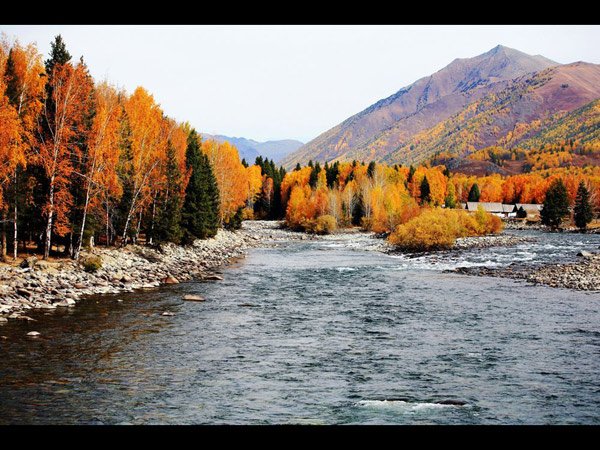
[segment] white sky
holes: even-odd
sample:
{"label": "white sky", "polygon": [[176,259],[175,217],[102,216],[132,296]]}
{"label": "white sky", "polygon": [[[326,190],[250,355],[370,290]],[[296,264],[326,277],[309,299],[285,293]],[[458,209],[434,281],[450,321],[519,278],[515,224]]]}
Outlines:
{"label": "white sky", "polygon": [[167,115],[179,121],[188,121],[200,132],[250,138],[260,141],[276,139],[296,139],[306,142],[377,101],[393,94],[403,87],[446,66],[454,59],[477,56],[500,44],[534,55],[539,54],[561,63],[580,61],[600,63],[600,26],[521,26],[456,26],[384,25],[364,26],[236,25],[232,26],[200,25],[145,26],[139,25],[0,25],[0,31],[27,44],[35,41],[46,59],[55,35],[61,34],[70,53],[77,59],[82,55],[96,81],[105,78],[131,92],[140,85],[152,93]]}

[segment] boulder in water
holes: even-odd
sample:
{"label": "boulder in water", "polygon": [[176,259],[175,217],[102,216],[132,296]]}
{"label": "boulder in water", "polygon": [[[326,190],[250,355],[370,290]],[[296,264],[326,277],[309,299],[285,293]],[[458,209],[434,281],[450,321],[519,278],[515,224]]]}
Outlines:
{"label": "boulder in water", "polygon": [[466,402],[458,400],[446,399],[436,402],[436,403],[441,405],[445,405],[462,406],[466,405]]}
{"label": "boulder in water", "polygon": [[185,294],[182,299],[186,301],[204,301],[206,300],[202,297],[198,295],[189,294]]}
{"label": "boulder in water", "polygon": [[210,275],[205,275],[203,278],[206,280],[222,280],[224,279],[220,276],[215,274],[208,274]]}
{"label": "boulder in water", "polygon": [[178,284],[179,282],[180,281],[176,278],[172,276],[167,276],[163,281],[163,283],[168,284]]}

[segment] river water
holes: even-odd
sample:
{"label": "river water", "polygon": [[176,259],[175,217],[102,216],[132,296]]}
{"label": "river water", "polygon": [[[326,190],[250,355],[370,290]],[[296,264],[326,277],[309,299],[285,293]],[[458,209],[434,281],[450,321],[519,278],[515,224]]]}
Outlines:
{"label": "river water", "polygon": [[[523,263],[569,260],[581,249],[594,251],[600,244],[600,235],[554,234],[512,232],[538,239],[534,243],[417,257],[391,256],[368,250],[374,239],[355,235],[305,241],[280,242],[278,247],[257,248],[221,271],[224,281],[191,282],[131,293],[88,298],[73,308],[28,314],[38,322],[11,321],[0,328],[0,424],[570,424],[600,424],[600,294],[530,285],[526,281],[452,274],[443,270],[468,266],[500,267],[512,262]],[[206,302],[183,302],[182,296],[187,293],[203,295]],[[37,339],[25,336],[31,329],[42,333]],[[460,401],[462,405],[439,404],[446,400]]]}

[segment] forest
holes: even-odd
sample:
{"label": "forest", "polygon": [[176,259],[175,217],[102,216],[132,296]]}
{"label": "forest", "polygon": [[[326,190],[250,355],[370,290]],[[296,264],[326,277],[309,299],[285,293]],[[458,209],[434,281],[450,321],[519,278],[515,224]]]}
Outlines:
{"label": "forest", "polygon": [[167,241],[185,243],[194,239],[213,236],[219,227],[238,227],[242,216],[272,218],[280,208],[279,184],[283,174],[269,159],[250,166],[240,159],[237,150],[228,143],[205,140],[187,123],[179,123],[168,117],[146,88],[139,87],[131,94],[106,81],[94,82],[82,57],[77,62],[71,57],[60,35],[52,42],[50,58],[44,61],[35,44],[24,45],[3,35],[0,45],[0,208],[3,260],[10,252],[16,260],[19,251],[42,253],[45,259],[52,253],[77,259],[82,248],[94,243],[123,246],[130,242],[140,242],[141,236],[149,244]]}
{"label": "forest", "polygon": [[324,234],[338,228],[353,226],[389,236],[390,241],[408,249],[450,246],[456,237],[494,233],[503,229],[500,219],[481,210],[471,216],[460,210],[460,204],[469,201],[513,203],[542,203],[551,184],[560,178],[573,205],[581,184],[587,188],[594,211],[599,209],[600,168],[595,165],[580,167],[569,164],[576,155],[596,155],[598,150],[572,141],[535,149],[504,149],[497,147],[481,150],[469,157],[503,164],[508,161],[525,161],[529,171],[515,175],[468,176],[428,162],[418,166],[385,165],[372,162],[311,162],[290,172],[259,156],[252,164],[240,158],[235,146],[204,139],[188,122],[180,123],[168,117],[149,91],[139,86],[130,94],[106,80],[95,82],[82,58],[74,61],[60,35],[52,43],[49,58],[44,61],[35,44],[23,45],[4,36],[0,42],[0,189],[1,257],[5,261],[10,253],[15,261],[19,253],[78,258],[82,249],[93,245],[122,246],[132,243],[155,245],[163,242],[186,243],[214,236],[219,228],[238,229],[244,219],[283,219],[290,229]]}

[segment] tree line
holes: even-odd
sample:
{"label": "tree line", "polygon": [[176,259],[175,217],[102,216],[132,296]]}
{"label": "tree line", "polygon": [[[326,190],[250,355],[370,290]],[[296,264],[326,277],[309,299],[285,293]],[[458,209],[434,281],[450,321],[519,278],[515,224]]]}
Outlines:
{"label": "tree line", "polygon": [[97,243],[123,246],[143,240],[149,244],[164,242],[189,243],[195,239],[213,237],[219,227],[238,228],[245,209],[273,219],[280,213],[278,187],[285,173],[264,161],[250,166],[240,163],[238,151],[227,142],[223,143],[203,139],[187,122],[179,123],[168,117],[146,89],[139,87],[131,94],[105,80],[96,83],[82,58],[74,60],[60,35],[52,42],[49,58],[44,61],[35,44],[23,45],[4,36],[0,39],[0,211],[1,256],[4,260],[10,251],[16,260],[19,251],[35,251],[48,258],[52,252],[77,259],[82,248]]}
{"label": "tree line", "polygon": [[[392,167],[372,162],[368,164],[362,162],[322,164],[311,161],[304,167],[297,165],[294,171],[287,174],[282,181],[282,198],[287,226],[294,229],[317,232],[326,232],[334,228],[353,225],[379,233],[394,233],[398,226],[406,224],[427,210],[460,209],[460,204],[469,202],[532,203],[551,205],[553,201],[556,184],[561,186],[559,218],[546,219],[553,209],[550,205],[541,217],[544,223],[560,223],[566,218],[572,216],[579,227],[582,223],[589,224],[598,208],[599,200],[597,193],[600,182],[600,171],[598,167],[576,168],[562,168],[531,174],[526,174],[503,177],[496,175],[481,177],[452,173],[442,165],[431,167],[427,165],[403,167],[396,164]],[[481,216],[480,225],[489,232],[499,231],[499,223],[493,219],[488,219]],[[477,227],[469,225],[466,229],[475,234]],[[456,216],[444,214],[441,220],[449,220]]]}

